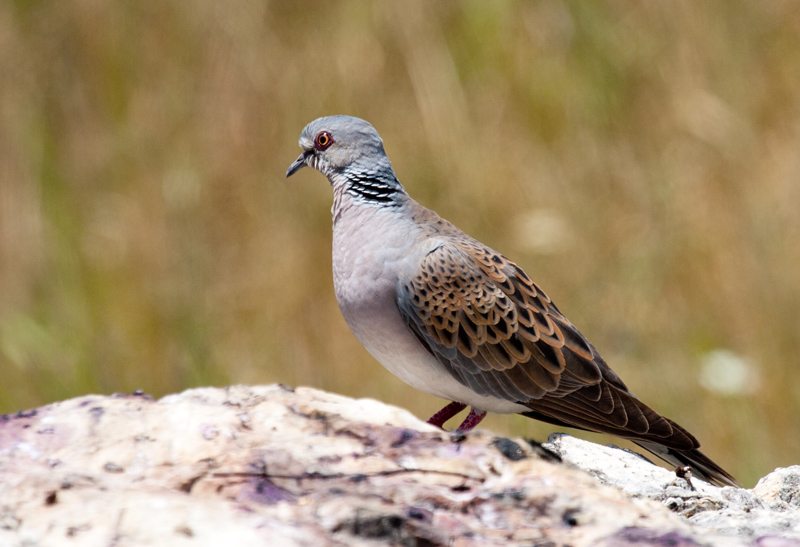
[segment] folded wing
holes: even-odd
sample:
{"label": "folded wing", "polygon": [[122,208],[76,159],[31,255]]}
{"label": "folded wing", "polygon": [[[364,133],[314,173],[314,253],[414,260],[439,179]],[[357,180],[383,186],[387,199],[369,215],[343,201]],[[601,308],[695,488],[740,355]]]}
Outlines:
{"label": "folded wing", "polygon": [[422,260],[416,275],[400,281],[397,304],[403,317],[420,342],[431,352],[450,375],[479,394],[519,403],[529,407],[531,416],[548,422],[635,439],[649,440],[679,450],[693,450],[699,445],[692,435],[640,402],[607,365],[588,341],[562,314],[542,290],[514,263],[476,241],[461,239],[440,244]]}

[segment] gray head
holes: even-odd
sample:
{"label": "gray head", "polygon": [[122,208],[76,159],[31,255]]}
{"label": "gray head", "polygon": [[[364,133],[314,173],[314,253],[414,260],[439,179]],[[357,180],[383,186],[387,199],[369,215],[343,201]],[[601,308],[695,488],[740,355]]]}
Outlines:
{"label": "gray head", "polygon": [[298,141],[303,153],[291,164],[286,174],[287,178],[306,166],[310,166],[324,174],[335,188],[340,185],[349,191],[354,189],[360,194],[357,188],[369,179],[369,186],[392,185],[397,190],[402,190],[384,150],[382,139],[372,125],[361,119],[344,115],[319,118],[308,124],[302,132]]}

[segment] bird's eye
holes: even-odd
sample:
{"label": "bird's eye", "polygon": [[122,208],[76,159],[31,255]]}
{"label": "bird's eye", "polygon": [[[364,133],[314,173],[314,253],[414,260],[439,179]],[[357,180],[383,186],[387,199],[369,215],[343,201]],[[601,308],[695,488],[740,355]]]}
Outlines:
{"label": "bird's eye", "polygon": [[316,135],[314,143],[315,148],[320,151],[323,151],[329,147],[334,142],[332,137],[330,133],[326,131],[322,131]]}

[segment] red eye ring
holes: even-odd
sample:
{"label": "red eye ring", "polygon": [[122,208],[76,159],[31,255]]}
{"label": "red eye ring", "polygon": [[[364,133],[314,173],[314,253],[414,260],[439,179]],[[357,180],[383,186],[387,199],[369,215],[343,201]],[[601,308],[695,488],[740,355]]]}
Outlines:
{"label": "red eye ring", "polygon": [[314,146],[317,150],[322,151],[326,150],[334,141],[330,133],[326,131],[322,131],[316,135],[314,142]]}

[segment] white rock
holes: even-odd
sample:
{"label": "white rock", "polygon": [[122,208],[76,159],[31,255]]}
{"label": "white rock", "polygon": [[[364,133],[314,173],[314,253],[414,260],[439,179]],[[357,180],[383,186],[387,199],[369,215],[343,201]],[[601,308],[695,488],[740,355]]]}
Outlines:
{"label": "white rock", "polygon": [[272,386],[194,389],[155,401],[145,396],[85,396],[0,419],[0,544],[49,546],[168,545],[372,546],[383,545],[529,546],[535,544],[584,546],[660,544],[751,545],[782,547],[798,535],[797,468],[780,470],[761,481],[754,491],[712,487],[695,480],[695,491],[686,482],[634,455],[563,436],[552,439],[552,448],[590,473],[553,461],[553,456],[521,439],[501,439],[484,430],[458,436],[433,428],[406,411],[369,399],[355,400],[309,388]]}

